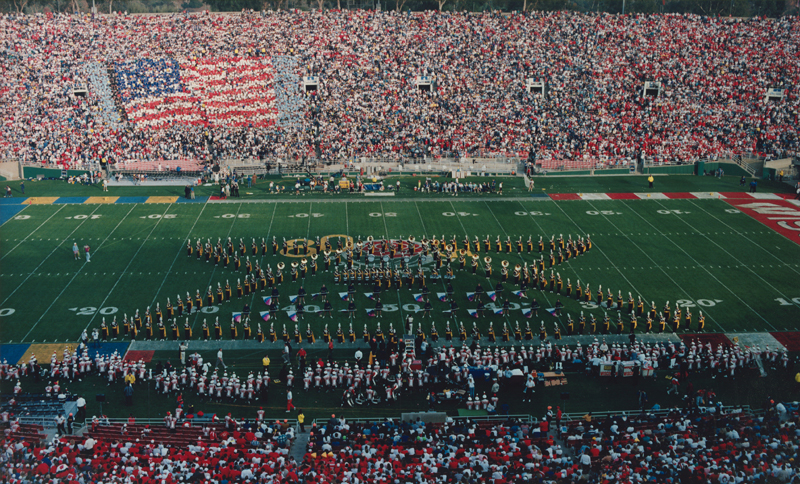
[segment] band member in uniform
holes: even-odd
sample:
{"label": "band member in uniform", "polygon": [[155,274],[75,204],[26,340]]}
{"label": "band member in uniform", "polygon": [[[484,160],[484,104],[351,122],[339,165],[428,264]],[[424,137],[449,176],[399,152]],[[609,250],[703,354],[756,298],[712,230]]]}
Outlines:
{"label": "band member in uniform", "polygon": [[216,340],[221,340],[222,336],[222,330],[218,317],[215,319],[214,328],[214,335]]}
{"label": "band member in uniform", "polygon": [[541,321],[540,331],[539,335],[540,341],[542,341],[546,340],[547,336],[547,333],[545,328],[544,321]]}
{"label": "band member in uniform", "polygon": [[520,327],[519,323],[517,320],[514,331],[514,336],[516,341],[521,341],[522,339],[522,331]]}
{"label": "band member in uniform", "polygon": [[503,331],[500,335],[500,340],[504,342],[502,343],[507,343],[512,340],[511,339],[511,333],[509,333],[508,328],[508,324],[504,323],[503,324]]}
{"label": "band member in uniform", "polygon": [[638,300],[636,308],[636,315],[639,316],[643,316],[644,314],[644,303],[641,298],[641,296],[638,296]]}
{"label": "band member in uniform", "polygon": [[290,337],[287,329],[285,324],[284,324],[282,329],[282,333],[281,335],[282,339],[285,343],[290,341]]}
{"label": "band member in uniform", "polygon": [[663,316],[666,321],[670,320],[671,312],[670,308],[669,301],[667,301],[663,309]]}
{"label": "band member in uniform", "polygon": [[583,311],[581,311],[581,315],[578,322],[578,334],[583,335],[585,331],[586,327],[586,319],[584,315]]}
{"label": "band member in uniform", "polygon": [[538,315],[538,311],[540,307],[539,303],[537,302],[536,298],[533,298],[530,304],[531,314],[532,317],[537,317]]}
{"label": "band member in uniform", "polygon": [[364,343],[369,343],[371,336],[366,324],[365,323],[363,333],[362,335]]}
{"label": "band member in uniform", "polygon": [[665,331],[666,327],[666,320],[663,315],[660,315],[659,324],[659,328],[658,332],[661,333],[662,333]]}
{"label": "band member in uniform", "polygon": [[590,317],[590,328],[591,334],[596,334],[597,332],[597,321],[593,313]]}
{"label": "band member in uniform", "polygon": [[452,330],[451,329],[449,319],[446,324],[445,333],[445,340],[447,341],[451,341],[453,336]]}
{"label": "band member in uniform", "polygon": [[350,343],[354,343],[356,339],[356,335],[353,328],[352,323],[351,321],[350,323],[348,333],[348,339]]}
{"label": "band member in uniform", "polygon": [[563,308],[563,303],[561,303],[560,299],[557,299],[556,303],[555,304],[555,310],[554,312],[556,317],[560,317],[561,316],[561,312]]}
{"label": "band member in uniform", "polygon": [[277,341],[277,334],[274,327],[274,323],[271,323],[270,326],[269,334],[269,338],[270,342],[274,342],[273,343]]}
{"label": "band member in uniform", "polygon": [[605,315],[604,313],[603,324],[603,328],[602,333],[606,335],[610,333],[610,320],[607,313]]}
{"label": "band member in uniform", "polygon": [[295,343],[299,345],[302,341],[302,335],[297,324],[295,324],[294,335],[294,339]]}
{"label": "band member in uniform", "polygon": [[686,331],[690,331],[691,329],[692,315],[690,310],[687,306],[684,322],[684,326]]}
{"label": "band member in uniform", "polygon": [[336,334],[337,342],[341,344],[345,342],[345,335],[342,329],[341,324],[339,322]]}
{"label": "band member in uniform", "polygon": [[172,341],[176,341],[180,338],[179,329],[176,321],[172,321],[171,328]]}
{"label": "band member in uniform", "polygon": [[437,342],[439,338],[438,331],[435,326],[435,323],[432,322],[431,326],[430,335],[430,339],[435,342]]}
{"label": "band member in uniform", "polygon": [[210,338],[210,330],[208,326],[207,321],[204,319],[202,326],[202,336],[205,341],[208,341]]}
{"label": "band member in uniform", "polygon": [[700,310],[698,317],[698,323],[697,330],[698,332],[702,332],[704,331],[705,323],[705,319],[701,311]]}
{"label": "band member in uniform", "polygon": [[183,339],[187,341],[192,339],[192,331],[191,324],[190,326],[188,315],[184,323],[184,328]]}
{"label": "band member in uniform", "polygon": [[236,326],[236,322],[233,318],[231,321],[230,330],[231,340],[236,340],[238,336],[238,327]]}
{"label": "band member in uniform", "polygon": [[273,236],[272,243],[272,255],[275,256],[277,255],[279,246],[275,236]]}
{"label": "band member in uniform", "polygon": [[566,324],[567,330],[567,335],[571,337],[574,333],[574,323],[570,315],[568,313],[567,318],[567,326]]}
{"label": "band member in uniform", "polygon": [[332,341],[332,337],[329,331],[327,323],[326,323],[324,327],[323,334],[323,341],[327,344],[331,342]]}
{"label": "band member in uniform", "polygon": [[330,301],[326,300],[323,304],[323,309],[321,313],[320,311],[320,317],[324,318],[326,315],[332,318],[332,305]]}
{"label": "band member in uniform", "polygon": [[617,330],[617,334],[620,335],[624,333],[624,320],[623,320],[621,311],[617,311],[618,315]]}
{"label": "band member in uniform", "polygon": [[558,323],[554,323],[554,336],[555,340],[561,340],[561,331],[559,326]]}

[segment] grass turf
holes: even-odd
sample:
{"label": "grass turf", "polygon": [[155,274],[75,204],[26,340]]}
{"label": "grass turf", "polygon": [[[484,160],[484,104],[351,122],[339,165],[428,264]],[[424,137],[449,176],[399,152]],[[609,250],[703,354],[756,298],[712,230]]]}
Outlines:
{"label": "grass turf", "polygon": [[[750,178],[744,187],[739,185],[739,177],[729,176],[720,179],[707,176],[677,175],[655,175],[655,187],[649,190],[646,175],[627,176],[538,176],[534,178],[536,194],[559,193],[619,193],[652,191],[661,192],[675,192],[748,191]],[[72,185],[59,181],[46,180],[42,181],[26,180],[24,196],[20,189],[20,181],[7,182],[14,196],[40,197],[55,196],[64,197],[97,196],[184,196],[184,186],[138,186],[110,187],[108,192],[102,192],[101,186]],[[296,179],[288,177],[281,179],[258,180],[250,189],[242,182],[240,189],[242,200],[264,199],[287,200],[294,195],[270,193],[270,182],[281,185],[285,191],[292,192]],[[504,184],[503,197],[530,196],[521,177],[467,177],[464,181],[478,183],[495,181]],[[385,184],[394,186],[397,181],[401,181],[401,189],[397,197],[416,199],[435,197],[440,195],[413,191],[422,179],[423,184],[425,176],[392,176],[384,178]],[[792,187],[785,183],[767,180],[758,180],[758,191],[792,193]],[[362,200],[363,194],[330,194],[304,192],[301,197],[325,200],[349,197]],[[219,194],[219,187],[208,184],[194,188],[197,196],[215,196]],[[460,193],[459,197],[475,198],[500,196],[494,194]],[[431,175],[432,180],[442,182],[450,179]]]}
{"label": "grass turf", "polygon": [[[245,238],[249,249],[250,238],[286,239],[332,235],[389,237],[456,236],[460,244],[464,237],[505,237],[591,234],[595,247],[585,255],[557,267],[562,276],[614,291],[631,292],[662,307],[665,301],[687,303],[707,314],[707,330],[723,332],[796,330],[800,314],[796,281],[800,270],[800,247],[720,200],[644,200],[590,201],[512,200],[524,192],[519,182],[505,181],[507,200],[484,201],[477,195],[456,198],[437,194],[415,194],[407,189],[416,179],[408,178],[400,199],[365,200],[356,195],[296,197],[271,196],[282,203],[86,205],[29,205],[0,227],[0,342],[75,342],[83,329],[97,327],[102,317],[109,321],[170,299],[228,280],[234,285],[240,274],[186,256],[185,239]],[[576,373],[568,375],[570,386],[541,389],[534,405],[512,404],[512,412],[539,414],[558,401],[560,391],[572,391],[567,410],[634,408],[637,392],[629,381],[595,380]],[[616,192],[647,191],[643,177],[537,178],[536,186],[548,192]],[[790,397],[792,389],[781,376],[713,386],[725,403],[757,404],[765,394]],[[497,283],[500,260],[531,263],[540,254],[498,254],[491,251],[495,275],[491,281],[457,270],[454,284],[461,308],[455,320],[471,326],[465,294],[480,281],[487,290]],[[173,397],[160,397],[143,387],[136,392],[134,409],[124,408],[118,392],[110,392],[106,413],[115,416],[160,416],[173,407]],[[683,176],[658,176],[655,191],[742,191],[737,179]],[[403,319],[420,307],[409,289],[384,293],[384,331],[390,322],[400,329]],[[27,182],[26,196],[100,196],[99,188],[70,185],[60,182]],[[339,394],[298,394],[296,400],[309,418],[324,417],[339,405]],[[348,416],[381,416],[428,408],[421,395],[406,397],[392,408],[360,408],[343,411]],[[232,311],[240,311],[243,301],[235,300],[190,316],[196,336],[203,319],[221,318],[225,339]],[[114,188],[109,196],[181,196],[182,187]],[[359,286],[354,327],[359,337],[365,322],[374,331],[376,320],[366,316],[368,286]],[[259,368],[260,352],[227,353],[241,371]],[[602,308],[561,297],[567,313],[577,316],[580,311],[602,318]],[[92,378],[67,385],[71,391],[86,394],[105,392],[105,382]],[[213,412],[246,415],[252,410],[232,405],[197,401],[196,405]],[[678,402],[666,398],[664,381],[640,381],[641,385],[664,405]],[[503,323],[527,322],[518,309],[508,318],[493,316],[477,322],[483,331],[491,320],[498,331]],[[309,277],[305,287],[312,293],[325,281],[333,294],[345,288],[334,286],[330,273]],[[72,242],[92,246],[92,263],[72,260]],[[270,414],[283,415],[285,393],[277,386],[270,401]],[[550,328],[565,321],[540,310],[540,317],[530,321],[535,331],[541,319]],[[438,331],[443,334],[445,304],[432,297]],[[531,291],[545,309],[555,303],[556,295]],[[299,285],[286,282],[281,289],[284,306]],[[309,315],[301,324],[311,323],[319,339],[323,323]],[[788,191],[788,186],[764,181],[759,189]],[[254,311],[266,310],[258,294],[249,299]],[[264,263],[291,262],[292,258],[267,255]],[[265,185],[257,185],[252,198],[266,198]],[[294,325],[281,312],[276,329],[286,322],[291,333]],[[340,320],[347,330],[348,319],[326,320],[333,331]],[[443,284],[429,282],[432,295],[443,290]],[[213,187],[199,187],[198,196],[214,194]],[[266,345],[275,362],[279,361],[277,347]],[[701,378],[694,388],[716,384]],[[26,382],[25,391],[39,391],[34,383]],[[355,203],[330,203],[330,199],[359,201]],[[333,297],[335,310],[345,305]],[[176,356],[156,353],[156,360]],[[100,410],[90,401],[89,414]],[[11,391],[4,381],[2,392]]]}
{"label": "grass turf", "polygon": [[[543,416],[549,406],[560,405],[564,411],[576,413],[632,410],[638,408],[638,391],[645,391],[648,396],[648,408],[657,403],[663,408],[685,405],[681,397],[667,394],[670,382],[665,378],[669,372],[661,369],[653,378],[601,378],[589,376],[580,371],[566,371],[567,386],[538,387],[532,403],[520,402],[520,388],[512,386],[502,386],[499,395],[501,404],[508,404],[510,413]],[[161,418],[169,411],[175,411],[177,392],[166,395],[157,393],[151,384],[136,384],[132,407],[125,406],[120,383],[109,387],[101,376],[90,376],[81,381],[69,382],[61,381],[62,387],[69,392],[86,396],[88,417],[100,413],[100,406],[92,396],[96,394],[106,394],[102,412],[112,418],[124,418],[132,414],[138,418]],[[707,372],[693,374],[690,379],[695,390],[712,389],[725,406],[747,405],[760,409],[768,395],[778,401],[797,400],[797,389],[791,372],[776,371],[768,378],[759,378],[756,370],[737,370],[739,377],[735,379],[713,379]],[[387,405],[340,408],[341,390],[302,392],[302,380],[296,381],[293,404],[304,411],[308,423],[313,419],[327,419],[331,413],[350,418],[372,418],[397,417],[404,412],[426,411],[429,407],[422,392],[404,393],[399,401]],[[284,383],[272,383],[268,401],[251,404],[244,402],[221,402],[200,397],[189,391],[182,394],[186,406],[191,405],[207,414],[225,415],[230,412],[236,417],[255,418],[258,407],[263,407],[268,418],[295,418],[296,412],[286,413],[286,388]],[[260,370],[263,353],[272,357],[270,372],[273,379],[277,379],[281,368],[279,350],[266,345],[264,351],[228,351],[225,356],[229,366],[228,370],[246,378],[248,372]],[[179,363],[176,352],[159,351],[154,356],[153,365],[157,361]],[[35,383],[29,378],[22,383],[26,392],[43,393],[45,382]],[[459,406],[454,403],[441,403],[434,408],[456,416]],[[334,358],[340,362],[352,359],[352,350],[335,350]],[[489,393],[491,383],[479,379],[476,383],[476,394]],[[310,349],[309,360],[327,357],[327,350]],[[200,351],[205,360],[213,362],[216,358],[214,351]],[[4,393],[11,390],[13,382],[1,381],[0,388]],[[570,394],[567,401],[560,399],[563,392]],[[429,390],[439,390],[445,386],[439,385]]]}
{"label": "grass turf", "polygon": [[[76,341],[83,329],[97,327],[102,317],[118,319],[167,300],[230,281],[233,286],[243,273],[186,257],[186,239],[244,238],[249,248],[251,237],[287,239],[343,234],[362,237],[457,236],[460,245],[464,235],[507,238],[592,234],[594,249],[555,268],[565,279],[618,293],[638,295],[660,307],[667,301],[693,306],[707,315],[707,331],[729,332],[795,329],[800,316],[799,305],[781,305],[775,300],[798,298],[796,281],[800,271],[800,247],[719,200],[515,201],[489,202],[442,197],[440,201],[372,201],[356,203],[303,202],[239,204],[31,205],[2,226],[0,262],[0,339],[4,342]],[[471,326],[465,294],[481,282],[488,291],[498,282],[500,261],[532,263],[539,253],[520,254],[501,254],[491,251],[495,272],[491,281],[457,270],[454,284],[461,308],[455,319]],[[384,292],[384,331],[391,321],[399,329],[406,316],[422,306],[412,296],[418,289]],[[232,312],[240,311],[244,301],[235,300],[190,316],[196,336],[204,319],[219,318],[226,330]],[[365,322],[374,330],[375,320],[365,315],[372,302],[361,294],[372,289],[364,285],[357,287],[355,330],[359,336]],[[443,333],[447,305],[435,299],[435,292],[444,292],[444,284],[429,281],[437,327]],[[567,313],[577,316],[580,311],[602,318],[603,309],[560,296]],[[344,286],[334,286],[331,274],[321,273],[306,280],[306,290],[315,293],[324,281],[333,295]],[[92,246],[92,262],[72,260],[72,241]],[[489,316],[498,332],[503,323],[526,322],[518,309],[509,317]],[[544,308],[554,307],[557,295],[530,290]],[[286,296],[295,294],[299,284],[287,281],[281,288],[283,307],[287,310]],[[542,319],[549,330],[558,319],[546,314],[531,322],[535,330]],[[266,310],[258,294],[247,299],[254,311]],[[302,325],[310,323],[320,337],[320,320],[308,314]],[[291,262],[290,257],[266,255],[263,263]],[[345,308],[345,303],[333,297],[334,310]],[[332,331],[342,318],[328,320]],[[283,313],[276,328],[289,321]],[[529,303],[512,296],[513,303]],[[487,321],[478,322],[485,331]]]}

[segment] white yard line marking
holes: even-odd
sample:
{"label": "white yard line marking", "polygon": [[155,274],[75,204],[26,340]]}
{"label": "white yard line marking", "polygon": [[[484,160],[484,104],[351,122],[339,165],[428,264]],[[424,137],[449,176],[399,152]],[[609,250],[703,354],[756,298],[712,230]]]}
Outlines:
{"label": "white yard line marking", "polygon": [[[679,284],[666,272],[665,268],[656,263],[654,259],[628,236],[623,233],[614,223],[609,220],[608,216],[604,215],[594,207],[591,203],[587,201],[592,208],[603,216],[606,220],[610,222],[617,232],[623,236],[650,260],[653,264],[652,268],[655,268],[661,271],[679,289],[683,292],[687,299],[694,300],[683,288],[680,284]],[[715,319],[706,309],[706,314],[712,322],[718,326],[724,333],[724,329]],[[606,256],[610,263],[619,271],[616,265]],[[566,216],[571,219],[562,209]],[[697,264],[696,259],[695,262]]]}
{"label": "white yard line marking", "polygon": [[[670,242],[694,262],[696,266],[700,267],[719,284],[726,289],[747,308],[754,313],[766,323],[775,330],[775,327],[766,320],[761,314],[756,311],[743,300],[732,290],[709,271],[708,268],[702,265],[685,250],[671,239],[671,238],[664,236],[662,232],[648,220],[640,215],[637,211],[633,210],[631,211],[635,214],[649,225],[665,239]],[[694,299],[687,294],[687,298],[693,301]],[[713,319],[706,309],[706,313],[713,321]],[[661,271],[667,274],[662,268]],[[628,206],[623,201],[623,205]],[[724,330],[719,324],[714,321],[719,326]],[[641,248],[639,249],[646,254]],[[654,260],[654,265],[656,265]]]}
{"label": "white yard line marking", "polygon": [[[22,339],[21,342],[24,342],[25,340],[33,331],[44,318],[56,302],[71,285],[75,279],[86,266],[84,263],[75,273],[68,283],[67,283],[59,294]],[[123,217],[109,234],[108,234],[95,251],[95,257],[101,248],[109,238],[119,227],[132,211],[136,208],[137,204],[133,204],[128,213]],[[98,310],[102,308],[102,305]]]}
{"label": "white yard line marking", "polygon": [[[12,252],[43,226],[54,216],[60,212],[66,205],[65,203],[41,224],[29,234],[24,238],[15,246],[4,255],[0,258],[0,262],[4,259]],[[13,220],[14,217],[12,217],[8,221]],[[25,210],[24,209],[18,213],[18,214]]]}
{"label": "white yard line marking", "polygon": [[[136,252],[131,258],[128,264],[119,277],[98,308],[103,308],[109,297],[113,294],[114,290],[122,279],[122,276],[124,276],[140,251],[162,220],[164,220],[164,216],[174,204],[168,204],[165,210],[157,220],[153,227]],[[84,330],[84,331],[88,329],[99,312],[99,310],[91,317]]]}
{"label": "white yard line marking", "polygon": [[[616,265],[600,247],[596,242],[592,244],[608,261],[611,265],[623,278],[629,285],[637,295],[642,297],[642,299],[646,301],[647,299],[625,275],[623,271]],[[560,206],[557,202],[553,202],[558,208],[573,224],[580,231],[586,233],[581,226],[576,223]],[[623,234],[621,232],[619,233],[627,238],[627,235]]]}
{"label": "white yard line marking", "polygon": [[[229,238],[243,204],[240,202],[235,215],[231,220],[232,222],[226,237],[225,235],[225,241]],[[192,329],[193,333],[197,321],[202,311],[198,308],[196,308],[194,321],[192,323]],[[216,264],[213,269],[209,278],[209,282],[204,288],[209,285],[213,284],[213,278],[217,268]],[[201,291],[201,297],[204,297],[204,293]],[[220,326],[224,328],[223,324],[220,322]],[[236,247],[235,250],[239,250]]]}
{"label": "white yard line marking", "polygon": [[[788,297],[771,284],[759,274],[749,267],[745,266],[745,268],[749,271],[775,292],[784,298]],[[703,235],[706,239],[728,255],[732,259],[740,263],[742,262],[714,240],[707,236]],[[679,220],[689,227],[694,230],[694,226],[690,224],[682,217],[678,217]],[[771,326],[773,330],[778,330],[773,326],[764,318],[759,315],[760,317]]]}
{"label": "white yard line marking", "polygon": [[[760,244],[759,244],[743,234],[745,233],[738,230],[733,226],[729,225],[700,206],[695,203],[690,201],[690,203],[699,209],[727,227],[737,234],[744,238],[779,262],[781,266],[785,266],[800,276],[800,272],[794,269],[791,264],[784,262],[770,251],[766,249]],[[698,232],[699,235],[706,236],[706,233]]]}
{"label": "white yard line marking", "polygon": [[[268,240],[267,245],[267,251],[271,250],[270,246],[271,242],[268,239],[271,233],[271,228],[273,224],[277,207],[277,203],[274,206],[273,212],[269,226],[265,238]],[[251,309],[254,308],[254,303],[256,294],[254,292],[251,297],[251,301],[250,305]],[[263,268],[263,264],[266,251],[259,260],[259,267]]]}
{"label": "white yard line marking", "polygon": [[[484,202],[487,207],[500,228],[504,233],[508,238],[508,234],[502,224],[493,212],[491,208],[487,202]],[[551,303],[548,297],[546,291],[539,291],[546,301],[548,306],[554,306],[554,303]],[[518,253],[519,258],[522,260],[523,264],[525,263],[524,257]],[[561,316],[556,318],[561,322]],[[534,286],[533,290],[538,290],[536,286]]]}
{"label": "white yard line marking", "polygon": [[[6,299],[0,304],[0,306],[4,306],[7,301],[16,293],[33,274],[37,272],[40,267],[47,261],[49,257],[53,255],[61,246],[65,242],[83,225],[86,221],[91,219],[91,217],[87,217],[68,235],[64,239],[64,240],[60,243],[45,257],[42,260],[39,264],[19,285],[12,293],[8,295]],[[100,206],[99,204],[90,214],[90,216],[94,214],[95,210],[96,212]]]}
{"label": "white yard line marking", "polygon": [[203,206],[196,219],[188,232],[177,252],[174,258],[159,287],[156,293],[152,302],[151,301],[151,306],[154,306],[157,298],[165,283],[167,279],[172,272],[172,269],[179,256],[185,249],[182,243],[191,243],[191,234],[193,230],[203,213],[208,204],[207,200],[203,205]]}

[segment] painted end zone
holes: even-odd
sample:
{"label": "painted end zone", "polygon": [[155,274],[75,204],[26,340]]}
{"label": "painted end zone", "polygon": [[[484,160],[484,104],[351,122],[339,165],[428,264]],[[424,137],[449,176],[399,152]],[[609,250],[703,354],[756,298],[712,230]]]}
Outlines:
{"label": "painted end zone", "polygon": [[124,361],[137,361],[141,360],[146,363],[148,363],[152,361],[155,351],[151,350],[131,350],[126,353],[124,357]]}
{"label": "painted end zone", "polygon": [[0,205],[0,225],[5,223],[27,207],[27,205]]}
{"label": "painted end zone", "polygon": [[631,193],[607,193],[608,197],[612,200],[638,200],[641,198],[636,195],[637,194]]}
{"label": "painted end zone", "polygon": [[796,331],[791,332],[774,332],[770,333],[773,337],[789,351],[794,352],[800,351],[800,332]]}
{"label": "painted end zone", "polygon": [[787,200],[755,200],[751,198],[749,200],[739,199],[726,199],[726,202],[794,242],[800,245],[800,208],[795,206]]}
{"label": "painted end zone", "polygon": [[[70,347],[71,351],[75,349],[76,344],[54,343],[32,343],[20,357],[16,364],[26,364],[30,359],[31,355],[35,355],[38,362],[42,365],[50,362],[50,358],[55,351],[59,360],[63,359],[63,352],[66,347]],[[8,363],[13,363],[10,359]]]}
{"label": "painted end zone", "polygon": [[575,193],[552,193],[554,194],[549,194],[550,198],[554,200],[581,200],[581,198],[579,194]]}
{"label": "painted end zone", "polygon": [[171,196],[150,196],[145,203],[151,204],[156,203],[175,203],[179,197]]}
{"label": "painted end zone", "polygon": [[0,205],[16,205],[26,203],[27,197],[13,197],[9,198],[0,198]]}
{"label": "painted end zone", "polygon": [[688,333],[679,335],[680,339],[688,346],[694,341],[698,344],[704,344],[710,343],[715,350],[719,345],[728,346],[732,345],[731,341],[725,334],[719,333]]}
{"label": "painted end zone", "polygon": [[89,197],[60,197],[52,203],[57,204],[82,204],[87,201]]}
{"label": "painted end zone", "polygon": [[697,197],[691,193],[687,192],[678,192],[670,193],[668,192],[664,194],[670,199],[696,199]]}
{"label": "painted end zone", "polygon": [[99,197],[90,197],[83,203],[88,204],[107,204],[116,203],[120,197],[106,197],[103,196]]}
{"label": "painted end zone", "polygon": [[726,199],[752,199],[753,197],[747,192],[719,192],[719,194],[723,196]]}
{"label": "painted end zone", "polygon": [[26,200],[25,204],[36,205],[50,205],[54,203],[60,197],[31,197]]}
{"label": "painted end zone", "polygon": [[181,197],[175,202],[178,203],[203,203],[207,202],[209,197],[197,197],[193,199],[186,199],[185,197]]}
{"label": "painted end zone", "polygon": [[[10,364],[16,364],[16,362],[20,360],[27,351],[31,344],[4,344],[0,346],[0,361],[5,360]],[[49,362],[50,355],[47,355],[47,362]],[[45,361],[44,359],[40,359],[40,363]]]}
{"label": "painted end zone", "polygon": [[130,196],[126,197],[119,197],[114,203],[121,204],[132,204],[145,203],[149,198],[145,196],[141,197],[137,197]]}

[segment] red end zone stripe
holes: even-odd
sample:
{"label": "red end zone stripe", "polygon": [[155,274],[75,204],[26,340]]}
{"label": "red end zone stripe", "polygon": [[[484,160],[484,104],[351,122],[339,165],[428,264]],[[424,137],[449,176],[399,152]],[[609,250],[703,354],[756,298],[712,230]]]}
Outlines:
{"label": "red end zone stripe", "polygon": [[663,193],[670,199],[695,199],[698,198],[694,195],[690,193],[686,192],[676,192],[672,193],[667,192]]}
{"label": "red end zone stripe", "polygon": [[679,338],[687,345],[691,345],[692,340],[703,345],[710,343],[715,351],[720,344],[724,346],[732,346],[732,343],[726,335],[722,333],[688,333],[679,335]]}
{"label": "red end zone stripe", "polygon": [[554,200],[581,200],[581,197],[576,193],[554,193],[548,195]]}
{"label": "red end zone stripe", "polygon": [[793,352],[800,351],[800,332],[771,332],[770,334],[779,342],[789,351]]}
{"label": "red end zone stripe", "polygon": [[138,361],[141,359],[145,363],[151,362],[154,355],[154,351],[150,350],[135,350],[133,351],[128,351],[123,359],[126,361]]}
{"label": "red end zone stripe", "polygon": [[607,193],[606,195],[613,200],[639,200],[640,198],[636,195],[633,193]]}
{"label": "red end zone stripe", "polygon": [[800,207],[795,206],[785,200],[760,200],[752,199],[748,200],[738,199],[726,199],[725,201],[765,225],[796,243],[800,245]]}
{"label": "red end zone stripe", "polygon": [[753,199],[749,192],[718,192],[723,197],[727,199]]}

